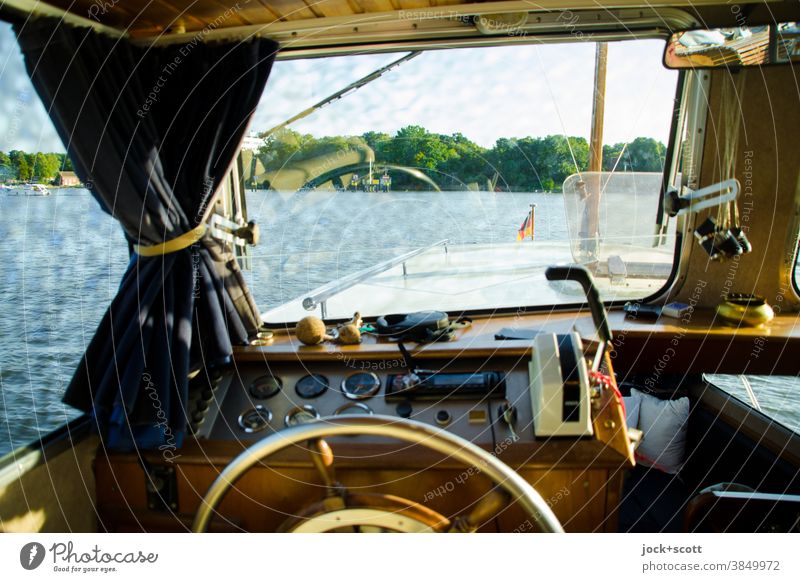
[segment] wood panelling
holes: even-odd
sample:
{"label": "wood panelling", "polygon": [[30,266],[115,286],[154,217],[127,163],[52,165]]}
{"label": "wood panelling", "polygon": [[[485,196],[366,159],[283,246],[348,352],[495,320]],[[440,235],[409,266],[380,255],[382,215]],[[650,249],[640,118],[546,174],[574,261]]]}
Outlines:
{"label": "wood panelling", "polygon": [[[614,336],[612,358],[620,382],[631,372],[649,373],[656,379],[667,374],[698,373],[800,375],[800,358],[795,357],[800,349],[800,313],[783,313],[767,324],[757,328],[734,327],[722,323],[712,310],[697,309],[689,322],[663,316],[656,322],[639,319],[628,319],[619,311],[609,313],[609,322]],[[590,322],[582,321],[576,325],[583,335],[591,333],[593,329]]]}
{"label": "wood panelling", "polygon": [[[153,512],[146,505],[144,472],[139,464],[128,459],[111,458],[97,463],[98,504],[103,528],[109,531],[188,531],[190,516],[194,515],[205,493],[223,467],[177,462],[178,508],[176,512]],[[272,465],[251,470],[232,488],[222,503],[213,531],[275,531],[286,519],[321,499],[324,493],[319,476],[311,466],[303,467]],[[467,512],[473,503],[492,488],[489,480],[482,474],[461,469],[431,469],[423,472],[390,468],[365,470],[338,468],[337,476],[353,493],[378,493],[396,495],[424,505],[449,517]],[[555,469],[543,470],[521,469],[520,474],[534,486],[569,531],[576,532],[613,530],[616,526],[615,507],[621,488],[621,471],[591,468]],[[535,525],[513,504],[503,510],[496,519],[484,526],[484,531],[536,531]]]}
{"label": "wood panelling", "polygon": [[[742,188],[738,200],[742,226],[754,248],[752,252],[728,261],[712,261],[701,247],[692,239],[687,274],[677,299],[686,302],[695,295],[699,295],[699,306],[714,307],[724,294],[731,292],[761,295],[772,305],[777,305],[784,311],[797,311],[800,301],[790,281],[794,274],[794,259],[800,227],[800,149],[797,142],[797,129],[800,125],[800,101],[796,71],[791,66],[774,66],[739,70],[734,73],[727,69],[712,70],[700,185],[706,186],[731,177],[738,178]],[[727,144],[731,141],[722,125],[722,108],[736,106],[739,125],[739,137],[734,176],[723,175],[722,161]],[[744,94],[736,98],[736,105],[723,105],[721,95],[723,87],[738,79]],[[700,224],[709,216],[716,216],[716,207],[698,214],[695,224]],[[694,290],[701,285],[700,294]]]}

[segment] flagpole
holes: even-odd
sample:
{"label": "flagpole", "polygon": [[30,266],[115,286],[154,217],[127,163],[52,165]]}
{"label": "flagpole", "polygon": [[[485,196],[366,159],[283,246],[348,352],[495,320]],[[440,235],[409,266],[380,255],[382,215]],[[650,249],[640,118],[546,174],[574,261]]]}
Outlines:
{"label": "flagpole", "polygon": [[535,240],[534,239],[535,231],[535,213],[536,203],[530,205],[530,225],[531,241]]}
{"label": "flagpole", "polygon": [[590,195],[586,201],[588,213],[587,236],[588,240],[586,242],[592,261],[597,261],[597,247],[599,235],[599,216],[601,192],[601,180],[603,149],[604,110],[605,102],[608,47],[607,42],[598,42],[596,48],[593,107],[589,151],[589,165],[588,170],[591,175],[588,186]]}

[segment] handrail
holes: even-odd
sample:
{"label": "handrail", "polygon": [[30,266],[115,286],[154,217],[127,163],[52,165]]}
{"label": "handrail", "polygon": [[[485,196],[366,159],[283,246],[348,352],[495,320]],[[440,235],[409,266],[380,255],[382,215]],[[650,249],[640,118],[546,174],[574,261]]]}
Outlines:
{"label": "handrail", "polygon": [[[331,297],[373,276],[383,272],[431,249],[438,246],[445,246],[445,251],[450,239],[444,239],[428,245],[411,251],[339,279],[322,286],[318,292],[303,299],[302,304],[305,309],[309,311],[314,310],[318,305],[322,305],[323,319],[325,315],[325,302]],[[403,271],[405,276],[405,264]]]}

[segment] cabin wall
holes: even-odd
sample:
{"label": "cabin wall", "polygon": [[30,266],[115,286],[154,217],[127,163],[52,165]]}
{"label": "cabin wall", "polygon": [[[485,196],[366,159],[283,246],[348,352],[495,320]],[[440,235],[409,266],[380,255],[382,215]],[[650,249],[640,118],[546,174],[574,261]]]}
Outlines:
{"label": "cabin wall", "polygon": [[93,468],[98,442],[97,437],[89,437],[34,466],[20,476],[16,468],[25,465],[31,455],[47,454],[47,449],[30,453],[20,458],[18,464],[8,467],[6,474],[10,479],[0,480],[0,532],[97,532],[97,519],[95,509],[95,482]]}
{"label": "cabin wall", "polygon": [[[702,307],[714,307],[727,292],[749,293],[764,296],[769,304],[780,308],[781,313],[800,309],[800,301],[792,284],[794,253],[800,228],[800,144],[797,139],[800,121],[800,81],[791,67],[776,66],[747,69],[741,104],[742,121],[737,151],[735,176],[740,182],[739,209],[754,251],[735,259],[719,262],[711,261],[706,253],[697,243],[691,231],[709,216],[716,216],[716,209],[699,213],[685,238],[685,244],[690,245],[688,265],[682,270],[683,277],[677,284],[677,299],[686,302],[700,294],[698,305]],[[721,126],[721,87],[739,74],[723,69],[711,71],[709,106],[700,185],[709,185],[729,177],[722,174],[724,130]]]}

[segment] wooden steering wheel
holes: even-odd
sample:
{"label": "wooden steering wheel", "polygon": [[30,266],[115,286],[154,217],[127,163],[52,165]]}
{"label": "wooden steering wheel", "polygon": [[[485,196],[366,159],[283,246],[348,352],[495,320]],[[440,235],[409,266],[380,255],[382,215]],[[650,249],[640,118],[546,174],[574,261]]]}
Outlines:
{"label": "wooden steering wheel", "polygon": [[[230,462],[210,487],[201,503],[193,524],[193,532],[206,532],[213,514],[229,490],[243,474],[256,464],[285,448],[309,440],[315,450],[312,457],[329,490],[328,497],[285,524],[280,530],[290,532],[367,531],[427,532],[474,531],[508,501],[516,501],[543,532],[564,532],[561,524],[538,492],[516,472],[496,457],[466,440],[453,434],[416,421],[384,416],[343,415],[290,427],[275,433],[253,444]],[[349,495],[333,476],[333,454],[323,437],[366,435],[391,438],[420,445],[477,468],[488,476],[498,486],[468,515],[450,520],[416,502],[389,495]]]}

